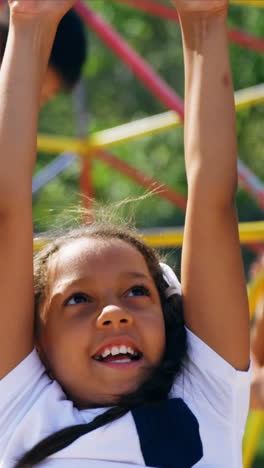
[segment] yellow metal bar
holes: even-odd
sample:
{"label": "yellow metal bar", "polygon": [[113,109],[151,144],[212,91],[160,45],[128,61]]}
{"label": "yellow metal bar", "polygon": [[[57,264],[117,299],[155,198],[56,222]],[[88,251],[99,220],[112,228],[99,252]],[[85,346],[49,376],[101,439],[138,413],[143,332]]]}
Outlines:
{"label": "yellow metal bar", "polygon": [[230,3],[242,6],[251,6],[263,8],[264,6],[264,0],[230,0]]}
{"label": "yellow metal bar", "polygon": [[239,228],[240,239],[241,243],[254,242],[264,242],[264,221],[258,221],[256,222],[248,222],[240,223]]}
{"label": "yellow metal bar", "polygon": [[181,126],[182,122],[176,113],[172,111],[168,111],[163,113],[141,119],[133,122],[127,123],[111,129],[106,130],[94,135],[92,138],[93,143],[95,142],[98,146],[102,147],[107,146],[118,143],[123,143],[129,141],[134,138],[151,134],[158,132],[161,130],[166,130],[175,127]]}
{"label": "yellow metal bar", "polygon": [[[48,154],[53,153],[61,153],[65,151],[73,151],[81,155],[86,154],[99,148],[106,148],[119,143],[128,142],[136,138],[152,134],[175,127],[179,127],[182,123],[176,113],[172,111],[168,111],[163,113],[125,124],[106,130],[94,133],[91,137],[83,140],[74,139],[58,136],[54,136],[38,135],[38,150]],[[235,92],[236,109],[239,110],[264,102],[264,85],[259,85]]]}
{"label": "yellow metal bar", "polygon": [[252,464],[253,464],[257,448],[258,443],[264,426],[264,411],[254,411],[249,415],[246,433],[243,450],[243,464],[244,468],[251,468]]}
{"label": "yellow metal bar", "polygon": [[251,318],[252,318],[256,310],[257,305],[260,299],[263,297],[264,293],[264,271],[261,271],[248,286],[248,294],[249,298],[250,314]]}
{"label": "yellow metal bar", "polygon": [[[182,245],[183,235],[183,228],[176,228],[174,229],[165,229],[157,233],[145,233],[144,236],[145,241],[154,247],[173,247]],[[240,239],[241,243],[264,242],[264,222],[260,221],[259,222],[247,223],[240,223],[239,228]]]}
{"label": "yellow metal bar", "polygon": [[243,89],[235,92],[235,96],[236,110],[239,111],[242,109],[250,107],[254,105],[264,103],[264,84],[260,84],[255,86]]}
{"label": "yellow metal bar", "polygon": [[152,116],[136,121],[128,123],[109,129],[94,133],[90,138],[82,140],[68,138],[43,135],[38,135],[38,150],[47,153],[61,153],[65,151],[73,151],[80,154],[89,152],[99,148],[104,148],[109,147],[115,144],[127,142],[135,138],[155,133],[175,127],[181,126],[182,124],[176,113],[172,111],[170,111]]}
{"label": "yellow metal bar", "polygon": [[[142,233],[144,240],[150,245],[157,248],[164,247],[173,247],[182,245],[183,237],[183,227],[171,229],[165,229],[158,232],[148,232]],[[250,242],[264,242],[264,221],[258,221],[260,222],[240,223],[239,227],[240,237],[243,243]],[[40,238],[35,240],[35,248],[38,249],[42,248],[45,244],[47,240]]]}
{"label": "yellow metal bar", "polygon": [[165,230],[158,233],[147,233],[143,234],[143,238],[145,242],[155,248],[168,247],[181,246],[183,241],[183,228],[176,228],[178,229]]}
{"label": "yellow metal bar", "polygon": [[65,151],[70,151],[74,152],[78,154],[82,154],[87,152],[88,147],[90,150],[90,143],[89,139],[81,140],[59,136],[38,135],[37,143],[38,147],[38,150],[47,154],[56,153],[62,153]]}

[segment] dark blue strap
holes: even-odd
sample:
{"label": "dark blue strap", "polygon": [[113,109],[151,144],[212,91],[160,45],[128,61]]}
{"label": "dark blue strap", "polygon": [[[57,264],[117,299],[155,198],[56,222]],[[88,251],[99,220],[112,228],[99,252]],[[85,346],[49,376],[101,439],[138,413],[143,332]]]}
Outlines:
{"label": "dark blue strap", "polygon": [[132,411],[140,442],[142,454],[145,460],[146,466],[158,468],[190,468],[202,458],[203,454],[202,444],[199,432],[199,425],[197,419],[182,399],[171,399],[153,406],[149,406],[137,408]]}

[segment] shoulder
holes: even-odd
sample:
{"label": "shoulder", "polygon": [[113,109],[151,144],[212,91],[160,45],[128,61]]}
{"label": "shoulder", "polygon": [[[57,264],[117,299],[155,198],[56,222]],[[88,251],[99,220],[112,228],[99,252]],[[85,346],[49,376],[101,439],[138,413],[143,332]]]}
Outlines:
{"label": "shoulder", "polygon": [[[0,427],[3,428],[3,434],[0,430],[0,437],[12,433],[24,419],[27,414],[32,411],[32,408],[37,408],[39,414],[43,411],[48,411],[49,405],[52,405],[54,400],[62,400],[63,393],[60,387],[49,378],[43,365],[39,358],[35,348],[31,353],[0,381]],[[48,398],[48,405],[44,409],[43,402]]]}
{"label": "shoulder", "polygon": [[[203,447],[204,457],[201,461],[208,463],[212,466],[228,466],[241,467],[241,446],[249,405],[250,377],[250,369],[246,372],[236,370],[213,350],[189,330],[187,328],[187,355],[181,373],[175,381],[170,397],[181,397],[197,419]],[[221,461],[220,465],[216,464],[217,459]]]}
{"label": "shoulder", "polygon": [[246,407],[249,399],[250,381],[250,368],[246,372],[237,370],[233,367],[205,343],[189,330],[186,327],[187,337],[187,355],[184,360],[182,370],[179,376],[175,381],[172,391],[172,396],[179,396],[185,399],[195,399],[197,401],[197,395],[203,396],[214,408],[217,404],[219,410],[226,410],[230,409],[229,405],[234,405],[239,397],[239,403],[244,403]]}

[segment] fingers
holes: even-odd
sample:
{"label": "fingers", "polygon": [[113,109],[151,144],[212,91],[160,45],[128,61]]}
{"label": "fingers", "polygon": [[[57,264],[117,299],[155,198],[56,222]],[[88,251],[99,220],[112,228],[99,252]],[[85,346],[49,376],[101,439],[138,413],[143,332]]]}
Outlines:
{"label": "fingers", "polygon": [[226,13],[229,4],[229,0],[213,0],[215,1],[209,0],[172,0],[172,2],[178,11],[179,14],[199,14],[197,15],[203,14],[207,16],[210,15],[216,15]]}
{"label": "fingers", "polygon": [[52,21],[58,23],[67,12],[71,8],[75,5],[75,0],[9,0],[9,5],[12,18],[14,20],[18,19],[20,22],[24,20],[28,22],[30,20],[41,22],[48,22]]}

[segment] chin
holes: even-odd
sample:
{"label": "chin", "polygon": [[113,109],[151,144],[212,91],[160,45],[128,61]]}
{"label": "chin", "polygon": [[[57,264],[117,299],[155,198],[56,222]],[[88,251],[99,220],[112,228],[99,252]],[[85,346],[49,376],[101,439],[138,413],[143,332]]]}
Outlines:
{"label": "chin", "polygon": [[120,385],[117,387],[112,389],[111,395],[113,400],[118,401],[122,396],[130,394],[134,392],[138,389],[140,385],[131,385],[123,384],[125,385]]}
{"label": "chin", "polygon": [[97,400],[92,403],[93,407],[106,407],[116,405],[123,396],[128,395],[134,392],[139,388],[140,384],[141,383],[135,384],[135,382],[134,381],[132,386],[130,383],[130,385],[126,382],[122,383],[124,384],[111,386],[111,388],[107,387],[106,386],[108,394],[100,394],[102,395],[97,394]]}
{"label": "chin", "polygon": [[146,377],[143,379],[139,379],[135,383],[135,380],[131,381],[118,382],[114,385],[113,385],[106,387],[109,392],[109,396],[112,400],[116,402],[120,397],[136,392],[138,389],[146,379]]}
{"label": "chin", "polygon": [[99,389],[95,395],[90,395],[84,398],[75,396],[69,392],[66,393],[68,398],[73,401],[75,406],[79,409],[84,409],[106,407],[110,407],[114,405],[118,404],[121,397],[127,395],[136,391],[140,384],[136,384],[130,385],[125,381],[123,385],[117,384],[113,386],[106,385],[103,389],[107,389],[107,393],[100,393]]}

